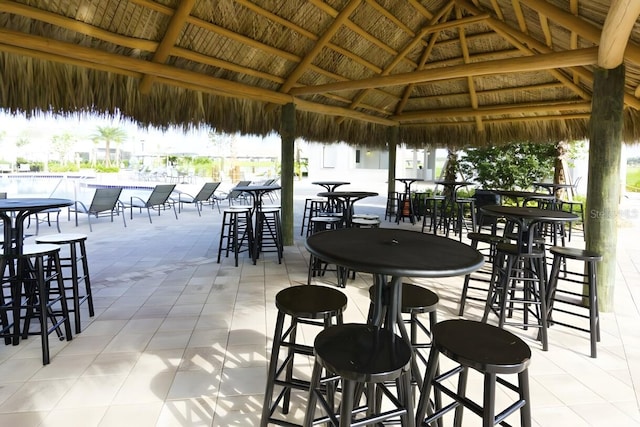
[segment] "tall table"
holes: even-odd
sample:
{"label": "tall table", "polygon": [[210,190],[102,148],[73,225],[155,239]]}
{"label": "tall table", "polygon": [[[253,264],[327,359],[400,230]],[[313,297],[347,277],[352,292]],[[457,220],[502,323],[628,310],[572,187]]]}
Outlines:
{"label": "tall table", "polygon": [[[259,222],[259,213],[262,209],[262,197],[266,194],[281,189],[281,187],[276,185],[258,185],[254,186],[237,186],[232,189],[234,190],[244,192],[250,195],[253,201],[253,206],[251,212],[253,219],[255,232],[257,233],[258,229],[261,225]],[[255,265],[258,255],[259,247],[259,243],[257,239],[254,239],[254,245],[251,249],[252,258]]]}
{"label": "tall table", "polygon": [[546,223],[558,224],[560,223],[577,221],[579,218],[577,215],[559,210],[534,208],[528,207],[520,207],[493,205],[488,205],[480,208],[483,214],[499,217],[504,217],[518,224],[520,237],[519,240],[520,250],[526,253],[530,253],[533,245],[533,240],[539,224]]}
{"label": "tall table", "polygon": [[13,301],[13,316],[14,320],[13,345],[19,344],[19,320],[20,316],[19,299],[13,296],[19,295],[23,276],[27,270],[27,266],[21,262],[21,258],[16,256],[23,254],[24,222],[30,215],[49,209],[58,208],[73,205],[73,201],[68,199],[48,198],[9,198],[5,199],[0,199],[0,213],[4,226],[4,242],[3,246],[4,254],[11,257],[10,262],[17,262],[16,271],[18,274],[11,279],[11,290]]}
{"label": "tall table", "polygon": [[[373,229],[346,228],[318,233],[307,238],[305,245],[309,252],[317,258],[355,271],[373,274],[375,290],[374,309],[370,320],[375,324],[393,330],[398,329],[403,337],[409,344],[410,340],[401,318],[402,284],[402,277],[424,277],[429,278],[462,276],[477,270],[484,264],[483,255],[474,248],[449,238],[405,230],[377,228]],[[422,380],[417,370],[417,365],[412,363],[413,378],[420,384]],[[381,297],[388,286],[388,303]]]}
{"label": "tall table", "polygon": [[396,178],[396,181],[402,182],[405,188],[402,199],[399,202],[397,218],[398,223],[402,217],[408,216],[412,224],[415,224],[415,214],[413,205],[411,199],[411,185],[415,182],[420,181],[424,181],[424,179],[416,178]]}
{"label": "tall table", "polygon": [[489,190],[492,192],[501,196],[510,198],[515,201],[518,206],[524,206],[528,200],[545,201],[550,202],[553,206],[555,202],[555,196],[551,193],[543,193],[526,191],[508,190]]}
{"label": "tall table", "polygon": [[[456,213],[457,193],[460,188],[475,184],[472,182],[464,181],[437,180],[433,182],[437,185],[440,185],[444,187],[444,198],[443,205],[441,209],[441,219],[446,230],[447,237],[449,232],[449,225],[451,221],[455,221]],[[434,228],[434,234],[436,233],[439,223]],[[474,215],[473,211],[471,214]]]}
{"label": "tall table", "polygon": [[325,188],[328,192],[332,192],[336,190],[337,187],[344,185],[349,185],[350,183],[351,182],[341,181],[314,181],[316,182],[312,182],[312,184],[321,186]]}
{"label": "tall table", "polygon": [[[9,198],[5,199],[0,199],[0,216],[4,224],[4,254],[21,254],[23,245],[24,221],[31,215],[48,209],[59,208],[73,205],[73,201],[68,199],[48,198]],[[15,240],[15,247],[11,244]]]}
{"label": "tall table", "polygon": [[377,192],[357,191],[334,191],[332,192],[323,192],[316,194],[320,197],[325,197],[329,199],[330,203],[340,202],[343,212],[343,219],[345,227],[350,227],[353,213],[353,206],[355,202],[368,197],[378,196]]}

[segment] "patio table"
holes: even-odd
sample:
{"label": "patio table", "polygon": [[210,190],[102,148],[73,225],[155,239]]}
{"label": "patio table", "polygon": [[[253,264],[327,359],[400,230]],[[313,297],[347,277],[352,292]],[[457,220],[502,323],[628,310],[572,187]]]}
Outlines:
{"label": "patio table", "polygon": [[[461,276],[477,270],[485,263],[481,253],[468,245],[445,237],[405,230],[378,228],[371,229],[345,228],[315,234],[306,239],[305,245],[308,251],[318,258],[354,271],[373,274],[374,279],[375,305],[369,322],[394,331],[398,329],[404,340],[411,342],[400,316],[402,296],[402,277],[422,277],[431,278]],[[418,373],[416,364],[412,364],[413,377],[419,383],[423,380]],[[386,287],[390,287],[388,301],[381,297]]]}
{"label": "patio table", "polygon": [[377,196],[379,194],[375,192],[359,191],[334,191],[332,192],[322,192],[317,194],[317,196],[328,198],[331,204],[340,203],[342,207],[343,216],[343,220],[345,227],[351,227],[351,223],[353,212],[353,207],[354,203],[367,197]]}
{"label": "patio table", "polygon": [[416,216],[414,210],[413,204],[411,200],[411,185],[415,182],[421,182],[425,179],[415,178],[396,178],[396,181],[403,182],[405,189],[403,195],[401,198],[398,209],[397,222],[399,223],[401,218],[408,216],[412,224],[415,224]]}

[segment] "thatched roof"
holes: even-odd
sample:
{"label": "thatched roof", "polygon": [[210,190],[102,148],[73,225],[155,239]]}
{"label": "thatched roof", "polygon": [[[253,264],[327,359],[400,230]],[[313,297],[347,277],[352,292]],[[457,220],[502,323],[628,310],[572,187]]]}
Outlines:
{"label": "thatched roof", "polygon": [[[210,126],[222,131],[264,135],[279,129],[281,105],[296,103],[298,136],[312,141],[383,145],[388,126],[399,126],[401,142],[411,145],[477,145],[517,141],[555,141],[587,138],[594,70],[598,45],[610,2],[601,0],[349,0],[1,0],[0,7],[0,108],[29,115],[41,111],[67,113],[92,112],[126,116],[145,126]],[[640,135],[640,27],[636,22],[626,54],[625,141],[636,141]]]}

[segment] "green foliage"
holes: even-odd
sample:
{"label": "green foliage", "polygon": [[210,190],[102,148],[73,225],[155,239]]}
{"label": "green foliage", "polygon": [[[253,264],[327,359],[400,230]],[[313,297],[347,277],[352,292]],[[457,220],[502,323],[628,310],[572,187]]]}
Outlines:
{"label": "green foliage", "polygon": [[48,170],[51,172],[75,172],[79,171],[79,169],[76,164],[70,163],[68,162],[64,164],[62,164],[58,162],[49,162],[48,165]]}
{"label": "green foliage", "polygon": [[626,173],[626,187],[627,191],[640,192],[640,166],[628,166]]}
{"label": "green foliage", "polygon": [[106,173],[110,173],[119,172],[119,167],[115,166],[108,166],[101,164],[97,164],[94,169],[98,172]]}
{"label": "green foliage", "polygon": [[540,144],[510,144],[512,145],[477,148],[470,149],[460,158],[459,167],[466,176],[470,176],[485,189],[526,189],[531,187],[533,182],[544,180],[553,176],[556,151],[554,145]]}

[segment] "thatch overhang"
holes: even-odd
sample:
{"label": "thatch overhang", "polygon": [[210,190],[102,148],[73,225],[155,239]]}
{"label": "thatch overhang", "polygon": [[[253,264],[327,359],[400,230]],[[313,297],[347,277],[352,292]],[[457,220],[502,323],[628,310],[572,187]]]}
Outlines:
{"label": "thatch overhang", "polygon": [[[280,129],[280,105],[295,103],[299,136],[311,141],[330,142],[342,141],[366,146],[384,146],[388,126],[399,126],[400,141],[410,146],[472,146],[519,141],[550,142],[588,138],[593,78],[601,33],[611,2],[598,0],[173,0],[0,0],[0,108],[29,115],[43,111],[66,114],[86,112],[125,116],[145,126],[210,126],[222,131],[264,135]],[[624,141],[633,143],[640,137],[640,27],[636,21],[625,54],[626,80]]]}

